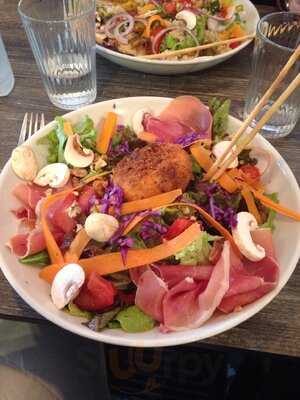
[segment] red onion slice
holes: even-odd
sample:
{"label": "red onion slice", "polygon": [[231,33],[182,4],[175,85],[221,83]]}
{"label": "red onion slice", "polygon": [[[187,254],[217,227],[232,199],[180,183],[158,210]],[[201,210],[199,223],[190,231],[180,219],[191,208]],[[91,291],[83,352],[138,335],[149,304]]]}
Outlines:
{"label": "red onion slice", "polygon": [[[199,45],[199,42],[197,38],[192,31],[186,28],[172,26],[167,28],[166,28],[159,32],[158,33],[153,39],[152,44],[152,52],[155,54],[159,53],[156,50],[156,45],[158,41],[162,36],[171,31],[178,30],[178,31],[182,31],[186,33],[192,37],[195,43],[195,47]],[[196,52],[196,58],[199,54],[199,51]]]}
{"label": "red onion slice", "polygon": [[[128,34],[132,31],[134,24],[134,19],[130,14],[126,13],[119,13],[108,20],[105,25],[105,32],[106,36],[112,39],[116,38],[117,40],[121,39],[122,40],[120,41],[124,43],[124,39],[122,39],[122,37]],[[128,24],[128,26],[125,30],[125,31],[121,33],[120,28],[125,25],[123,24]],[[114,30],[113,32],[111,31]]]}

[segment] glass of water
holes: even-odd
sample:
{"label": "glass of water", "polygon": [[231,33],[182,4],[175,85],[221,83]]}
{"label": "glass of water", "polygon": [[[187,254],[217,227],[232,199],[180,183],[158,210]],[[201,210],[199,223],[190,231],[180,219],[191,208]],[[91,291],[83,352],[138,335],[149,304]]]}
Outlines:
{"label": "glass of water", "polygon": [[[247,117],[273,82],[282,68],[300,43],[300,14],[296,14],[288,12],[280,12],[267,15],[260,20],[257,27],[257,31],[252,63],[252,73],[249,84],[244,111],[244,117]],[[295,126],[300,115],[300,87],[294,91],[294,92],[279,109],[262,129],[261,134],[269,138],[277,138],[287,136]],[[287,87],[300,71],[300,60],[298,60],[276,90],[269,101],[251,124],[252,128],[279,96]]]}
{"label": "glass of water", "polygon": [[50,101],[56,106],[63,109],[75,109],[91,103],[95,100],[97,92],[96,88],[95,31],[95,0],[20,0],[18,9],[39,70]]}

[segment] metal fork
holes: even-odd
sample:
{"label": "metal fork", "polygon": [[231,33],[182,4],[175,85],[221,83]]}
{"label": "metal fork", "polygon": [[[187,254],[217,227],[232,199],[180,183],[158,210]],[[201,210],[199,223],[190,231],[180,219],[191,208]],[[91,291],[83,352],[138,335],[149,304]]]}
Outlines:
{"label": "metal fork", "polygon": [[35,114],[31,113],[29,118],[29,113],[25,113],[20,133],[18,142],[18,146],[25,142],[27,140],[36,132],[45,125],[44,114],[44,113],[39,114],[39,113]]}

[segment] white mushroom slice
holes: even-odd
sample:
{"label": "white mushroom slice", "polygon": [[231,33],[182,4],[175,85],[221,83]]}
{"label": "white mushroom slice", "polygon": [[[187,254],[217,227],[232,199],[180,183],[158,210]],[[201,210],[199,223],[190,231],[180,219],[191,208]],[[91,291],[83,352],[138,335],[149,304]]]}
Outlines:
{"label": "white mushroom slice", "polygon": [[80,142],[80,138],[78,134],[75,134],[70,136],[69,135],[64,152],[64,157],[67,163],[74,167],[83,168],[87,167],[93,162],[94,156],[93,151],[83,147]]}
{"label": "white mushroom slice", "polygon": [[176,14],[176,19],[178,20],[182,20],[186,23],[186,27],[191,30],[192,30],[195,28],[197,21],[196,15],[192,12],[188,10],[182,10]]}
{"label": "white mushroom slice", "polygon": [[[214,145],[212,151],[216,158],[217,159],[221,158],[221,157],[228,148],[231,142],[232,141],[226,140],[224,141],[222,141]],[[238,158],[235,158],[233,162],[228,166],[228,169],[235,168],[238,166]],[[230,153],[225,159],[225,160],[229,158],[234,151],[236,150],[236,146],[233,146],[233,148]]]}
{"label": "white mushroom slice", "polygon": [[105,242],[109,240],[114,234],[117,230],[119,226],[117,219],[110,215],[105,214],[101,213],[91,213],[87,218],[85,222],[85,229],[89,237],[99,242]]}
{"label": "white mushroom slice", "polygon": [[132,118],[132,128],[133,130],[139,138],[139,134],[144,131],[143,123],[144,115],[148,113],[151,113],[151,110],[148,108],[144,108],[137,110],[134,114]]}
{"label": "white mushroom slice", "polygon": [[65,266],[57,273],[53,281],[51,288],[51,297],[54,304],[58,309],[62,309],[79,294],[80,289],[84,282],[85,278],[85,274],[81,266],[77,264],[72,263]]}
{"label": "white mushroom slice", "polygon": [[257,222],[255,218],[251,213],[245,212],[239,212],[237,215],[237,226],[232,229],[232,234],[234,241],[243,255],[247,258],[252,261],[259,261],[265,257],[266,253],[263,247],[254,243],[250,232],[255,230],[258,226]]}
{"label": "white mushroom slice", "polygon": [[48,185],[53,188],[58,188],[62,187],[66,185],[70,177],[70,171],[67,165],[63,163],[55,163],[44,166],[38,173],[35,179],[34,178],[34,183],[40,186],[46,186]]}
{"label": "white mushroom slice", "polygon": [[11,157],[11,162],[12,168],[16,175],[20,178],[29,181],[33,181],[38,171],[38,164],[34,153],[31,147],[27,146],[28,145],[23,145],[13,150]]}

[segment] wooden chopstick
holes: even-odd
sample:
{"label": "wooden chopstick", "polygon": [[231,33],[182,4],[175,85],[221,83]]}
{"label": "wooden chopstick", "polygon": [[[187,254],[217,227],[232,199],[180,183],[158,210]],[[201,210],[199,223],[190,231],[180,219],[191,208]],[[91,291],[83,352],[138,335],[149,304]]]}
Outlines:
{"label": "wooden chopstick", "polygon": [[231,153],[230,157],[226,158],[223,164],[212,178],[213,181],[217,180],[224,173],[227,168],[233,161],[249,143],[253,140],[256,135],[260,130],[268,121],[278,109],[297,88],[300,84],[300,72],[297,75],[287,88],[272,105],[268,110],[258,122],[249,135],[246,136],[237,146],[236,150]]}
{"label": "wooden chopstick", "polygon": [[242,36],[238,38],[229,39],[207,44],[183,49],[179,50],[170,51],[166,51],[162,53],[140,56],[137,58],[150,59],[163,59],[172,56],[178,56],[186,54],[193,52],[207,49],[215,47],[215,46],[224,45],[247,40],[252,40],[255,36],[255,34],[251,34],[243,36]]}
{"label": "wooden chopstick", "polygon": [[250,124],[252,120],[256,117],[272,95],[299,57],[300,55],[300,44],[280,72],[277,77],[258,103],[247,117],[244,122],[240,127],[233,137],[230,144],[224,153],[211,167],[204,176],[204,180],[210,180],[223,162],[230,153],[232,149],[236,144],[240,138],[244,133]]}

